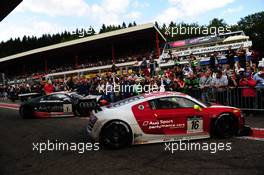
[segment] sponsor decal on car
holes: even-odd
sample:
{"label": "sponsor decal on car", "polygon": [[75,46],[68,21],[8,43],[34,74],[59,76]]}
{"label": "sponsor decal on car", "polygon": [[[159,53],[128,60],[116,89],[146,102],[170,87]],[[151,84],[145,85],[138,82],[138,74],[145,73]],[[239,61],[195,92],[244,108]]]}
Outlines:
{"label": "sponsor decal on car", "polygon": [[155,121],[144,121],[142,125],[142,126],[147,127],[148,127],[149,130],[153,129],[157,129],[170,128],[170,129],[177,128],[185,128],[185,124],[183,123],[175,123],[175,121],[173,120],[159,120]]}

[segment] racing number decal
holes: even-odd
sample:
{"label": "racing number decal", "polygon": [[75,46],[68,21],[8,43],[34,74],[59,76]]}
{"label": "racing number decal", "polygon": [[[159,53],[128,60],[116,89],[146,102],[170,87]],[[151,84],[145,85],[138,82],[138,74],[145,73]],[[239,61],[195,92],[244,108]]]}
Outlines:
{"label": "racing number decal", "polygon": [[202,117],[189,117],[187,121],[187,133],[192,133],[203,132],[203,121]]}
{"label": "racing number decal", "polygon": [[72,111],[72,104],[63,104],[63,112],[66,113],[71,113]]}
{"label": "racing number decal", "polygon": [[199,120],[193,120],[191,123],[192,127],[190,128],[193,130],[195,130],[199,128]]}

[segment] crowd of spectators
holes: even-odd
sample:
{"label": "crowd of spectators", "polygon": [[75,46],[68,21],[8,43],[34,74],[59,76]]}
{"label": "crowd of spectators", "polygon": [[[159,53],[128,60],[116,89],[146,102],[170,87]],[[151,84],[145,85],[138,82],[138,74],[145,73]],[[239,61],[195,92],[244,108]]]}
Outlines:
{"label": "crowd of spectators", "polygon": [[[101,89],[108,88],[115,85],[122,87],[126,85],[135,86],[155,85],[159,87],[164,87],[164,90],[169,91],[175,91],[182,92],[196,96],[192,93],[199,91],[199,98],[205,102],[211,101],[211,95],[226,97],[222,94],[228,89],[232,89],[240,87],[243,89],[241,96],[251,98],[256,96],[256,89],[264,89],[264,65],[258,64],[258,62],[246,60],[244,49],[242,47],[236,52],[230,49],[225,52],[227,59],[227,64],[218,64],[217,57],[217,52],[211,53],[210,62],[208,66],[197,66],[192,63],[197,59],[191,53],[189,62],[183,65],[175,63],[174,67],[169,67],[165,69],[161,69],[156,61],[151,57],[143,57],[142,62],[136,62],[131,72],[124,74],[118,74],[116,66],[113,64],[111,71],[109,71],[104,74],[98,74],[92,78],[87,78],[84,76],[77,78],[68,77],[67,79],[60,79],[44,81],[42,79],[36,83],[37,82],[26,82],[19,84],[7,86],[0,86],[0,92],[1,98],[5,98],[10,94],[28,93],[33,92],[48,94],[57,91],[71,91],[75,90],[80,94],[84,95],[95,94],[100,94],[110,101],[114,101],[142,93],[134,89],[133,91],[111,92],[106,93],[99,90]],[[235,62],[234,57],[235,55],[239,56],[239,60]],[[225,97],[221,103],[224,103]]]}
{"label": "crowd of spectators", "polygon": [[70,64],[61,64],[60,66],[56,65],[50,65],[47,70],[38,70],[37,72],[25,73],[15,76],[11,77],[7,77],[11,80],[25,80],[31,78],[37,78],[42,77],[48,74],[55,73],[63,72],[81,69],[96,67],[104,66],[113,64],[113,62],[116,64],[137,61],[141,61],[145,57],[150,57],[151,53],[152,52],[145,52],[141,51],[137,54],[130,54],[117,57],[119,58],[111,59],[90,57],[86,59],[80,59],[78,63],[69,65]]}

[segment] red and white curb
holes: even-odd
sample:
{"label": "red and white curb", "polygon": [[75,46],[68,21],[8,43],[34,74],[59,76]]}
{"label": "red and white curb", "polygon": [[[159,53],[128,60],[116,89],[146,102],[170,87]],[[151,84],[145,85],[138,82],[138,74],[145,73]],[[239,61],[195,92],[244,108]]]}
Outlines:
{"label": "red and white curb", "polygon": [[0,108],[8,109],[19,110],[20,105],[18,104],[12,104],[4,103],[0,103]]}
{"label": "red and white curb", "polygon": [[251,128],[252,130],[252,134],[250,136],[246,136],[238,137],[236,138],[250,140],[264,141],[264,128]]}

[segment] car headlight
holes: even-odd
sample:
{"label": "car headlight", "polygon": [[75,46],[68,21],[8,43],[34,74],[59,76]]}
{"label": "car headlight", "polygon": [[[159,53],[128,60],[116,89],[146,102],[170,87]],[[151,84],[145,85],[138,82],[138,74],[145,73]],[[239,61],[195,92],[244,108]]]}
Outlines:
{"label": "car headlight", "polygon": [[240,109],[235,109],[234,108],[233,113],[240,113],[241,112]]}

